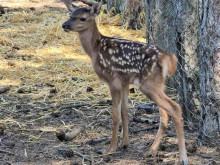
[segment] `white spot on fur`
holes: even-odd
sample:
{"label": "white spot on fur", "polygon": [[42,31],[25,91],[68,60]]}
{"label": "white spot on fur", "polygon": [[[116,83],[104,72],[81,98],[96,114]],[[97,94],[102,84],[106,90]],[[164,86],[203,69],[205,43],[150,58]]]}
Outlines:
{"label": "white spot on fur", "polygon": [[169,76],[168,71],[168,64],[164,64],[163,67],[163,77],[166,78],[164,77]]}
{"label": "white spot on fur", "polygon": [[111,64],[110,61],[106,60],[106,62],[109,66]]}
{"label": "white spot on fur", "polygon": [[101,53],[99,53],[100,58],[103,60],[103,57]]}
{"label": "white spot on fur", "polygon": [[151,70],[152,73],[156,65],[156,63],[155,61],[152,65]]}
{"label": "white spot on fur", "polygon": [[112,55],[113,54],[113,50],[110,48],[109,50],[109,54]]}
{"label": "white spot on fur", "polygon": [[115,56],[112,56],[111,59],[114,63],[116,60]]}
{"label": "white spot on fur", "polygon": [[155,60],[156,56],[154,54],[152,57],[152,60]]}
{"label": "white spot on fur", "polygon": [[134,81],[134,86],[135,84],[138,88],[140,85],[140,80],[136,78]]}
{"label": "white spot on fur", "polygon": [[126,61],[122,61],[122,65],[123,67],[126,63]]}

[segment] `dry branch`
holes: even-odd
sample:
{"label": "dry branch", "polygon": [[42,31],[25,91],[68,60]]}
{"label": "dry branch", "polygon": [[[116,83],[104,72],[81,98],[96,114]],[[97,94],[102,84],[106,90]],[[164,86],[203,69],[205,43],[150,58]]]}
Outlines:
{"label": "dry branch", "polygon": [[8,86],[0,88],[0,94],[7,92],[10,88],[10,86]]}
{"label": "dry branch", "polygon": [[154,129],[158,129],[160,127],[158,125],[154,125],[149,127],[148,127],[137,130],[134,130],[131,132],[136,133],[143,131],[149,131]]}
{"label": "dry branch", "polygon": [[65,141],[63,140],[68,141],[69,141],[73,139],[78,135],[85,130],[85,126],[83,126],[73,131],[67,131],[69,130],[64,131],[60,129],[56,131],[56,134],[57,138],[61,141]]}
{"label": "dry branch", "polygon": [[87,144],[92,145],[96,145],[94,144],[100,143],[111,139],[109,137],[105,137],[103,138],[96,139],[92,139],[88,141],[87,140]]}

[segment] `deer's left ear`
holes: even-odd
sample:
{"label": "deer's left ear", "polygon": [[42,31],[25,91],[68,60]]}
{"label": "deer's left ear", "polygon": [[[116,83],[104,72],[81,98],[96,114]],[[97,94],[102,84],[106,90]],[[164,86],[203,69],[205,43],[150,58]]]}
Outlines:
{"label": "deer's left ear", "polygon": [[99,3],[95,4],[94,4],[91,9],[90,13],[95,16],[97,16],[100,12],[102,6],[102,2]]}

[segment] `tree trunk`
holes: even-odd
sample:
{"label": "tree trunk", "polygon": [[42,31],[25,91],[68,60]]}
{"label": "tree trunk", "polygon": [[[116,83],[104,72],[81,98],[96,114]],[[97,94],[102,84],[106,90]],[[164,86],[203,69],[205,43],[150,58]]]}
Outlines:
{"label": "tree trunk", "polygon": [[128,30],[129,29],[140,29],[142,26],[145,19],[144,16],[144,1],[140,0],[125,0],[123,11],[123,23],[126,24]]}
{"label": "tree trunk", "polygon": [[120,14],[122,12],[123,6],[123,1],[125,0],[107,0],[107,9],[108,11],[112,10],[113,7],[115,11],[115,14]]}
{"label": "tree trunk", "polygon": [[[194,98],[197,100],[199,95],[197,92],[197,98],[192,95],[196,95],[196,92],[193,93],[192,90],[196,90],[194,84],[198,84],[198,74],[199,68],[197,51],[198,41],[198,27],[199,23],[198,12],[198,1],[192,1],[176,0],[174,1],[170,0],[160,1],[146,0],[147,38],[147,42],[156,44],[170,53],[175,53],[178,59],[178,64],[176,80],[169,81],[169,83],[176,86],[180,104],[181,104],[185,118],[192,122],[192,113],[189,111],[196,111],[195,101]],[[189,70],[194,70],[190,72]],[[197,86],[199,90],[199,86]]]}
{"label": "tree trunk", "polygon": [[200,65],[201,73],[200,71],[201,95],[201,99],[200,99],[202,108],[200,122],[200,131],[202,138],[209,137],[214,137],[220,130],[220,114],[219,103],[220,99],[219,94],[220,90],[219,67],[218,69],[220,56],[219,48],[220,50],[219,39],[219,25],[218,8],[219,4],[218,0],[202,0],[202,12],[200,29],[199,34],[200,32],[200,43],[199,47],[200,59]]}
{"label": "tree trunk", "polygon": [[144,12],[144,1],[142,0],[108,0],[107,5],[107,9],[108,11],[112,11],[112,9],[114,9],[113,12],[115,14],[122,14],[121,25],[125,24],[127,29],[140,29],[144,23],[145,21]]}

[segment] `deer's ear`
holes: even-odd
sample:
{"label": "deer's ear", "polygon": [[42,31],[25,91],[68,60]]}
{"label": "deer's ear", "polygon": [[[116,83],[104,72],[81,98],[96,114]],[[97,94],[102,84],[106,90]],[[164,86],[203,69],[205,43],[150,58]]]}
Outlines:
{"label": "deer's ear", "polygon": [[102,6],[102,2],[99,3],[95,4],[94,4],[91,9],[90,13],[95,16],[97,16],[100,12]]}

